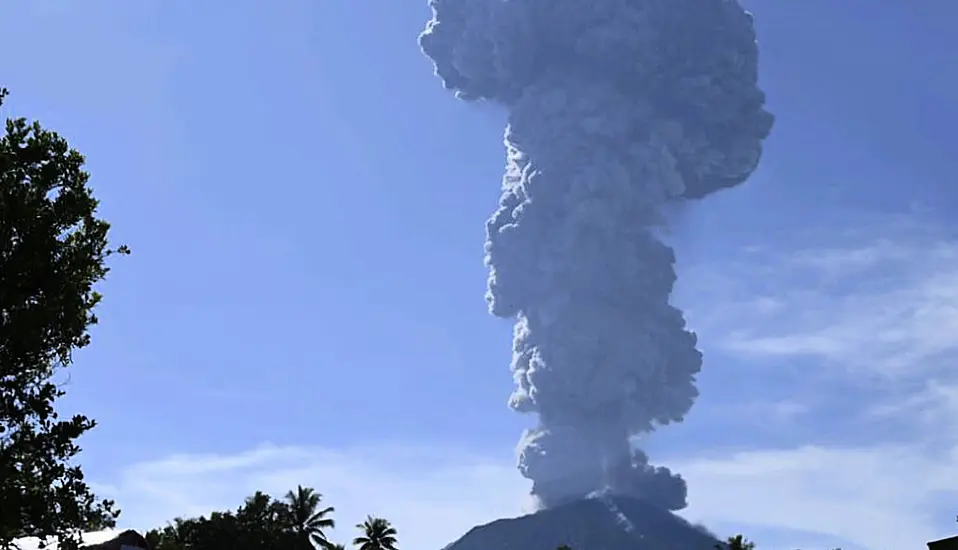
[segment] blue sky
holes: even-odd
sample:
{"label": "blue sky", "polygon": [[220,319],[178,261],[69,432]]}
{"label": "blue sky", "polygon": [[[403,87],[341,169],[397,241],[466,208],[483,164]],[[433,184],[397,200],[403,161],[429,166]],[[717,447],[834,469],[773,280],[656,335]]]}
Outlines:
{"label": "blue sky", "polygon": [[[409,550],[439,548],[477,523],[520,512],[526,487],[513,466],[513,448],[527,420],[507,410],[511,326],[487,315],[484,302],[483,223],[495,206],[503,163],[501,111],[462,104],[443,91],[414,40],[429,15],[424,2],[107,0],[45,0],[0,6],[6,37],[17,53],[0,59],[3,83],[13,91],[4,115],[28,115],[61,132],[86,155],[104,215],[115,224],[114,238],[135,252],[114,265],[92,345],[77,357],[63,407],[96,417],[101,425],[83,439],[82,463],[102,494],[118,499],[124,527],[149,528],[173,517],[233,506],[257,488],[280,494],[298,483],[316,486],[337,509],[339,541],[367,512],[392,518]],[[753,0],[763,51],[762,82],[778,121],[759,172],[747,185],[690,206],[677,217],[673,236],[681,274],[675,300],[686,312],[707,356],[699,401],[686,422],[647,438],[649,453],[689,479],[691,507],[684,514],[722,533],[746,532],[764,548],[913,548],[955,531],[958,378],[951,368],[958,353],[958,229],[948,216],[958,205],[953,129],[958,121],[958,67],[953,62],[958,4],[932,0],[916,11],[899,2],[809,0],[789,3]]]}

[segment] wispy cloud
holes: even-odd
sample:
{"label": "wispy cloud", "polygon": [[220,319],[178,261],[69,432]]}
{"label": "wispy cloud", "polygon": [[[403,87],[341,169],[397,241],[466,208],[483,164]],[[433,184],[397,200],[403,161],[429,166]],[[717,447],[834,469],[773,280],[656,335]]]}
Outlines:
{"label": "wispy cloud", "polygon": [[[749,533],[755,528],[826,534],[859,547],[877,550],[887,548],[918,548],[941,533],[942,517],[934,517],[941,488],[958,487],[958,467],[947,457],[930,457],[912,447],[876,445],[872,447],[839,449],[810,446],[786,450],[755,451],[714,458],[702,458],[671,463],[689,480],[691,506],[685,515],[710,525],[735,525]],[[787,536],[777,536],[770,547],[788,542]]]}
{"label": "wispy cloud", "polygon": [[947,367],[943,357],[958,351],[958,241],[947,234],[897,225],[892,233],[840,235],[827,235],[826,245],[812,243],[803,248],[782,251],[768,248],[754,248],[731,263],[709,266],[695,300],[710,305],[710,311],[696,313],[722,348],[737,354],[759,358],[810,357],[861,375],[889,380],[941,373]]}
{"label": "wispy cloud", "polygon": [[[524,487],[510,460],[430,445],[411,448],[390,445],[334,450],[311,447],[278,447],[266,445],[232,455],[181,455],[126,467],[105,489],[124,506],[123,526],[141,529],[162,525],[173,517],[207,513],[212,510],[235,508],[247,495],[258,489],[278,496],[298,484],[315,486],[335,508],[339,526],[331,533],[333,540],[349,541],[355,524],[368,513],[386,516],[398,526],[405,549],[438,550],[476,525],[521,514]],[[872,549],[916,547],[935,535],[938,523],[927,511],[941,487],[958,487],[958,468],[952,460],[933,460],[909,447],[879,446],[867,448],[833,449],[811,446],[782,450],[762,450],[722,455],[709,455],[668,461],[689,480],[691,507],[682,514],[724,533],[762,531],[761,547],[777,549],[797,542],[792,532],[825,534],[854,547]]]}
{"label": "wispy cloud", "polygon": [[[734,358],[755,360],[756,374],[798,365],[794,400],[799,406],[814,394],[819,405],[840,405],[854,413],[856,426],[868,428],[868,442],[857,436],[843,447],[814,445],[812,441],[791,449],[762,449],[721,457],[702,457],[671,462],[690,480],[690,515],[708,522],[827,534],[866,549],[919,547],[925,541],[948,532],[951,514],[941,514],[943,494],[953,500],[958,484],[958,431],[951,426],[958,409],[958,336],[958,240],[948,232],[923,226],[914,220],[897,220],[840,233],[805,234],[802,247],[783,249],[752,247],[729,262],[695,268],[691,303],[703,305],[693,315],[712,344]],[[831,418],[832,411],[810,409],[801,421],[825,428],[853,424],[852,418]],[[857,390],[852,394],[823,385],[821,381]]]}
{"label": "wispy cloud", "polygon": [[[787,252],[756,248],[729,263],[698,271],[696,303],[708,306],[691,314],[709,343],[738,358],[758,358],[772,369],[800,359],[809,370],[828,372],[850,384],[860,383],[867,391],[855,396],[833,394],[820,387],[795,388],[795,395],[772,408],[761,403],[762,417],[821,426],[840,423],[816,410],[823,400],[861,400],[852,407],[875,428],[876,438],[837,445],[808,440],[772,449],[757,444],[750,450],[722,454],[705,449],[663,461],[689,479],[691,507],[684,514],[722,533],[761,533],[760,548],[788,547],[811,540],[837,541],[848,549],[918,548],[934,537],[947,535],[952,522],[944,500],[958,497],[958,430],[950,426],[958,408],[958,373],[952,373],[958,345],[958,244],[945,233],[896,228],[831,236]],[[234,507],[250,492],[261,489],[278,496],[298,484],[315,486],[336,506],[340,524],[332,538],[347,541],[353,524],[370,512],[395,521],[407,549],[438,549],[479,523],[522,513],[524,486],[508,453],[498,455],[433,445],[379,443],[344,449],[263,446],[236,454],[175,456],[127,467],[104,487],[123,505],[126,525],[141,528],[159,525],[172,517]],[[729,429],[758,413],[745,399],[729,416]],[[811,390],[819,398],[813,406],[805,396]]]}
{"label": "wispy cloud", "polygon": [[336,510],[337,529],[330,533],[332,540],[347,542],[355,535],[353,526],[368,514],[381,515],[396,524],[404,548],[429,550],[441,548],[477,524],[521,513],[523,502],[521,484],[509,457],[486,457],[454,448],[433,445],[421,447],[381,443],[376,445],[339,449],[266,445],[234,454],[180,455],[134,465],[124,469],[114,479],[100,480],[100,491],[121,503],[123,525],[139,529],[161,526],[175,517],[206,514],[213,510],[234,509],[249,495],[258,489],[280,497],[298,484],[315,487]]}

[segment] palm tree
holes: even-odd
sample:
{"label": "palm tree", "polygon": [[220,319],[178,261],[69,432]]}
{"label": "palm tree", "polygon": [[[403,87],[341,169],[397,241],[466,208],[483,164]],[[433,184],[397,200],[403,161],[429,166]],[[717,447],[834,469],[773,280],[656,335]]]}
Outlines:
{"label": "palm tree", "polygon": [[327,516],[336,510],[332,507],[319,508],[323,496],[310,487],[297,486],[296,490],[287,492],[285,499],[289,510],[292,527],[298,539],[313,547],[318,546],[325,549],[330,549],[334,546],[328,539],[324,530],[335,528],[335,521]]}
{"label": "palm tree", "polygon": [[329,550],[346,550],[346,546],[342,544],[336,543],[332,544],[331,543],[328,547]]}
{"label": "palm tree", "polygon": [[353,545],[358,546],[358,550],[398,550],[397,545],[397,531],[386,519],[370,516],[368,516],[364,523],[355,526],[363,532],[363,536],[358,537],[353,540]]}

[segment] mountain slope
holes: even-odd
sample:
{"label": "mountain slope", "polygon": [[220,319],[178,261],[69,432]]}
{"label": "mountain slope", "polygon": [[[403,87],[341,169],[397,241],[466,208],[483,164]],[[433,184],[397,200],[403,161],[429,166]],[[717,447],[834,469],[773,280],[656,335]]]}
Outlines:
{"label": "mountain slope", "polygon": [[680,517],[640,500],[616,496],[598,496],[573,502],[562,506],[515,518],[498,520],[472,529],[442,550],[555,550],[560,544],[566,544],[574,550],[713,550],[718,541],[703,529],[692,525]]}

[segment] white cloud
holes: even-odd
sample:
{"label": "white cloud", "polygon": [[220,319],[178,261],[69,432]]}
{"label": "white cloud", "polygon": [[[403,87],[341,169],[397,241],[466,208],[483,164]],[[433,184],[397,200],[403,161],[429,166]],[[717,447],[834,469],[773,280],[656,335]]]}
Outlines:
{"label": "white cloud", "polygon": [[912,392],[901,399],[879,403],[868,409],[868,413],[877,418],[892,418],[897,416],[906,415],[914,418],[927,428],[937,430],[946,437],[958,439],[958,432],[954,431],[953,419],[958,417],[958,383],[945,383],[932,379],[917,391]]}
{"label": "white cloud", "polygon": [[[709,342],[734,357],[760,359],[755,363],[773,369],[798,365],[794,402],[800,406],[810,390],[819,401],[857,399],[863,422],[869,422],[877,438],[862,446],[842,448],[810,445],[786,450],[756,450],[728,456],[670,461],[690,481],[690,518],[715,523],[830,534],[865,548],[921,547],[925,541],[950,534],[951,516],[934,515],[943,495],[958,497],[958,430],[952,425],[958,410],[958,372],[954,368],[958,353],[958,240],[942,231],[908,222],[858,228],[854,233],[817,235],[796,251],[752,247],[733,263],[694,268],[687,302],[700,306],[692,315]],[[854,396],[816,386],[799,386],[813,380],[838,381],[858,390]],[[848,419],[825,418],[811,409],[802,420],[836,425]]]}
{"label": "white cloud", "polygon": [[[940,373],[950,365],[941,359],[958,351],[958,240],[944,235],[897,227],[898,234],[869,240],[858,234],[841,245],[811,246],[785,252],[753,249],[744,260],[729,264],[700,269],[693,303],[709,303],[711,311],[697,311],[693,318],[705,323],[704,329],[726,350],[741,355],[767,359],[799,357],[817,358],[860,375],[888,380]],[[829,242],[842,241],[841,237],[829,235]]]}
{"label": "white cloud", "polygon": [[404,548],[435,550],[456,539],[476,524],[520,514],[523,502],[520,479],[509,457],[489,458],[467,454],[458,448],[381,444],[340,450],[311,447],[282,447],[267,445],[233,455],[180,455],[130,466],[112,480],[101,480],[100,492],[121,504],[123,526],[142,529],[160,526],[175,517],[206,514],[213,510],[234,509],[249,495],[258,489],[279,497],[298,484],[314,487],[324,495],[324,501],[336,508],[337,527],[329,534],[332,540],[348,543],[355,535],[353,526],[369,514],[384,516],[396,525]]}
{"label": "white cloud", "polygon": [[[308,447],[278,447],[266,445],[233,455],[180,455],[125,468],[110,486],[110,492],[123,506],[122,526],[140,528],[162,525],[168,519],[236,507],[246,495],[261,489],[278,497],[298,483],[316,487],[337,510],[338,527],[330,533],[333,539],[346,542],[353,537],[353,525],[369,513],[385,516],[397,525],[404,547],[413,550],[438,550],[474,526],[521,513],[524,485],[507,457],[483,457],[446,447],[388,445],[336,450]],[[936,460],[909,447],[877,446],[871,448],[833,449],[810,446],[787,450],[765,450],[666,461],[689,480],[691,507],[682,514],[692,520],[730,531],[793,530],[830,535],[869,549],[917,547],[936,535],[936,522],[923,511],[941,487],[958,487],[958,469],[953,460]],[[775,548],[795,542],[786,535],[758,539],[764,548]]]}
{"label": "white cloud", "polygon": [[[911,436],[906,444],[896,434],[855,447],[830,447],[808,442],[791,449],[756,449],[723,455],[710,452],[663,461],[689,480],[691,507],[683,515],[723,531],[763,532],[759,548],[791,547],[797,533],[830,535],[852,546],[870,549],[921,547],[927,540],[947,535],[952,518],[933,515],[941,496],[958,497],[958,432],[950,426],[958,408],[958,376],[949,372],[958,341],[958,245],[941,236],[904,232],[877,239],[850,238],[827,247],[808,246],[790,255],[754,250],[737,266],[708,266],[709,285],[700,276],[698,300],[715,312],[697,311],[690,317],[707,321],[700,331],[728,352],[760,358],[776,367],[799,357],[817,359],[808,368],[830,370],[852,380],[884,381],[896,391],[866,395],[861,407],[864,417],[877,424],[903,418]],[[347,449],[266,446],[233,455],[183,455],[131,466],[110,481],[112,495],[123,505],[125,524],[139,528],[158,525],[176,515],[191,515],[234,506],[257,488],[278,496],[298,483],[317,487],[336,508],[340,526],[331,536],[344,542],[352,537],[352,525],[371,512],[395,521],[406,549],[436,550],[478,524],[521,513],[524,486],[509,456],[490,456],[428,445],[380,444]],[[773,412],[784,420],[823,421],[799,394]],[[745,404],[738,417],[756,414]]]}
{"label": "white cloud", "polygon": [[[826,534],[868,549],[919,547],[941,534],[942,518],[933,516],[929,511],[941,489],[958,487],[958,466],[947,456],[929,455],[914,447],[877,445],[873,447],[840,449],[809,446],[796,449],[755,451],[714,458],[705,458],[670,462],[689,482],[691,506],[683,515],[709,525],[721,524],[741,526],[747,535],[750,527]],[[789,542],[787,535],[770,542],[776,547]]]}

